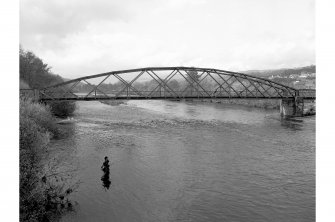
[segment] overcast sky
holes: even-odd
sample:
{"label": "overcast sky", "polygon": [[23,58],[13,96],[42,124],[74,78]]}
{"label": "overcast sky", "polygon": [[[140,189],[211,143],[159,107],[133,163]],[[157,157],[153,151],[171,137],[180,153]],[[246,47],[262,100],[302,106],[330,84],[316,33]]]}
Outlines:
{"label": "overcast sky", "polygon": [[255,69],[271,69],[287,67],[295,67],[315,64],[315,27],[314,0],[117,0],[20,0],[20,42],[24,49],[32,51],[52,67],[53,72],[67,78],[73,78],[115,70],[136,68],[152,66],[188,66],[214,68],[236,71]]}

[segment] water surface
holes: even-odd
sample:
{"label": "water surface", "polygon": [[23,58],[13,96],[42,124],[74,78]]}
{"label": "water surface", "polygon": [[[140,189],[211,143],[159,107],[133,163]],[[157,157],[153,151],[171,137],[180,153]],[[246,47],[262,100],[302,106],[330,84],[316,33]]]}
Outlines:
{"label": "water surface", "polygon": [[[315,221],[315,117],[310,117],[291,120],[282,120],[277,112],[234,105],[220,104],[161,101],[130,101],[125,105],[111,106],[96,102],[78,102],[74,125],[74,134],[68,138],[52,142],[52,147],[58,154],[63,155],[66,164],[77,167],[76,176],[81,182],[77,192],[71,198],[77,202],[76,212],[65,215],[61,221]],[[111,163],[109,179],[110,184],[101,179],[103,173],[100,168],[105,156],[109,157]]]}

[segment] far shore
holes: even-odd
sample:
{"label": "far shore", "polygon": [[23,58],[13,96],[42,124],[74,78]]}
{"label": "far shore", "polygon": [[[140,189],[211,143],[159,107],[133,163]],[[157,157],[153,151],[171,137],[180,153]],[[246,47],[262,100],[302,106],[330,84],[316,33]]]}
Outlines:
{"label": "far shore", "polygon": [[[279,111],[280,105],[280,100],[276,99],[267,100],[255,99],[185,99],[185,101],[204,102],[212,103],[231,104],[242,105],[250,107],[262,108],[267,109],[278,109]],[[122,104],[126,104],[126,100],[101,100],[100,102],[107,105],[116,106]],[[170,100],[173,101],[181,101],[181,99],[177,99],[175,100]]]}

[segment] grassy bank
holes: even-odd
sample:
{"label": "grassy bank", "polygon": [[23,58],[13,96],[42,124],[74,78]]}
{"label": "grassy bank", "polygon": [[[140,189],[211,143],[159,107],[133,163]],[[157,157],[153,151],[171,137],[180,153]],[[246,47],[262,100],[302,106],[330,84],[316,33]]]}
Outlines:
{"label": "grassy bank", "polygon": [[73,192],[75,184],[70,184],[64,174],[57,172],[57,165],[50,166],[48,145],[50,140],[60,138],[66,136],[66,129],[56,124],[56,119],[52,114],[50,107],[38,103],[34,103],[28,99],[20,99],[20,126],[19,130],[20,134],[20,221],[52,221],[57,220],[62,213],[72,209],[72,204],[67,197]]}

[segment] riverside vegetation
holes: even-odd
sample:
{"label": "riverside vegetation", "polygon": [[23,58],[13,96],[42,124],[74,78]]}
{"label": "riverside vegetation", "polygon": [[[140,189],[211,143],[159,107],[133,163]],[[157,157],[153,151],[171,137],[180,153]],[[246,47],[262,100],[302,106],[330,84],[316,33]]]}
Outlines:
{"label": "riverside vegetation", "polygon": [[[24,97],[20,97],[20,126],[19,126],[20,140],[20,221],[57,221],[63,213],[73,209],[73,204],[68,197],[78,187],[78,182],[71,182],[72,175],[70,171],[59,171],[62,161],[59,159],[52,157],[51,152],[48,148],[48,145],[51,140],[66,137],[70,132],[70,127],[61,126],[57,124],[57,117],[65,118],[73,114],[75,107],[75,103],[71,102],[61,102],[44,104],[33,102],[30,98]],[[20,83],[24,84],[26,88],[42,88],[54,83],[63,82],[61,77],[53,74],[45,63],[31,52],[27,52],[20,48]]]}

